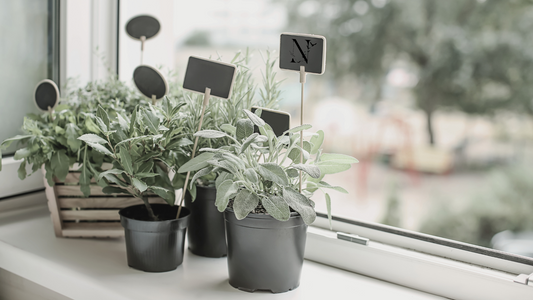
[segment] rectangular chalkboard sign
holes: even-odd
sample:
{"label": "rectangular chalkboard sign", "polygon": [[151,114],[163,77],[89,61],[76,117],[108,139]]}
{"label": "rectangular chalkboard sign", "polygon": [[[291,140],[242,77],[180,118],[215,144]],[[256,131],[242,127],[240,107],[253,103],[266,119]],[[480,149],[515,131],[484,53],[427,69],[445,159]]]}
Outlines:
{"label": "rectangular chalkboard sign", "polygon": [[214,96],[226,99],[230,97],[236,72],[236,67],[234,65],[213,60],[190,56],[188,62],[183,84],[183,88],[194,92],[205,93],[206,88],[211,88],[211,95]]}
{"label": "rectangular chalkboard sign", "polygon": [[289,70],[300,71],[300,66],[305,66],[305,73],[323,74],[325,70],[326,46],[326,40],[324,36],[306,34],[286,33],[282,33],[280,37],[280,46],[279,65],[280,69],[285,69]]}
{"label": "rectangular chalkboard sign", "polygon": [[[286,112],[264,108],[259,108],[262,110],[261,117],[266,123],[270,125],[277,137],[279,137],[286,131],[290,129],[290,114]],[[255,113],[255,111],[260,107],[252,107],[251,111]],[[255,126],[254,132],[259,132],[258,126]]]}

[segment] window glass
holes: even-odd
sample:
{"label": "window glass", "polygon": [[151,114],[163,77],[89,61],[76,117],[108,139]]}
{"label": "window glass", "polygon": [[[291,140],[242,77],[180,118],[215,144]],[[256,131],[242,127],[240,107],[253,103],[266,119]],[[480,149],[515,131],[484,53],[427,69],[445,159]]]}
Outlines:
{"label": "window glass", "polygon": [[[351,155],[361,160],[348,171],[329,176],[329,184],[345,187],[349,194],[331,191],[333,214],[354,219],[376,222],[524,255],[532,255],[533,231],[532,171],[527,166],[532,157],[533,111],[533,58],[531,54],[533,9],[528,1],[469,0],[453,2],[422,0],[349,0],[327,1],[305,0],[278,1],[215,0],[173,1],[174,70],[182,77],[189,56],[220,57],[228,63],[236,52],[250,47],[253,51],[252,64],[256,81],[261,86],[262,55],[267,50],[278,50],[280,32],[297,32],[324,35],[327,40],[327,62],[325,75],[307,75],[304,123],[313,123],[313,130],[325,130],[324,151]],[[279,80],[283,80],[281,109],[291,113],[293,125],[300,123],[300,86],[297,73],[279,70],[276,65]],[[314,199],[319,211],[325,211],[324,195],[316,193]]]}
{"label": "window glass", "polygon": [[[2,107],[0,111],[0,141],[21,133],[21,129],[24,117],[28,113],[40,113],[33,101],[33,94],[37,83],[44,79],[51,78],[57,81],[58,77],[56,59],[57,52],[56,29],[57,19],[55,15],[57,1],[47,0],[24,0],[18,1],[0,0],[0,35],[2,39],[0,46],[0,56],[2,60],[0,70],[0,86],[2,90],[0,97],[0,103]],[[14,152],[16,144],[2,154],[9,154]]]}

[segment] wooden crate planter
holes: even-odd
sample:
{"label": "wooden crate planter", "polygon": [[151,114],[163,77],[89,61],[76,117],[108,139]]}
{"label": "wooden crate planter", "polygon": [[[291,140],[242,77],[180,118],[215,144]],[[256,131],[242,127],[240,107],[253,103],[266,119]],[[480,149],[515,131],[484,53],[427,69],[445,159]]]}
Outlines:
{"label": "wooden crate planter", "polygon": [[[124,231],[120,223],[119,209],[129,206],[143,203],[142,201],[126,194],[104,194],[101,187],[95,184],[90,186],[91,194],[86,199],[80,189],[79,182],[80,173],[76,172],[77,168],[75,167],[71,169],[64,182],[56,180],[53,187],[49,186],[45,177],[44,180],[46,195],[56,237],[107,238],[124,237]],[[164,200],[156,195],[149,197],[150,203],[166,203]]]}

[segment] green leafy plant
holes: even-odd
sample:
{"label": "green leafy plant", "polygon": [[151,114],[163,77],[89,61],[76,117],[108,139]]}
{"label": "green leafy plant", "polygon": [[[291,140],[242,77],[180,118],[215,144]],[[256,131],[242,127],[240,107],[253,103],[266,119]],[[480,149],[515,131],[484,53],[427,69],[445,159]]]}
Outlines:
{"label": "green leafy plant", "polygon": [[[302,125],[289,130],[279,137],[275,135],[271,127],[260,118],[260,108],[255,114],[247,110],[242,110],[248,118],[239,120],[235,127],[228,124],[221,126],[225,132],[214,130],[202,130],[194,135],[207,139],[230,139],[230,144],[217,148],[200,148],[201,154],[183,165],[177,172],[197,171],[192,180],[215,171],[219,175],[216,181],[217,192],[216,205],[219,211],[224,211],[230,203],[237,219],[244,219],[249,213],[264,210],[277,220],[284,221],[288,220],[292,209],[300,214],[306,224],[311,224],[316,218],[314,203],[310,198],[316,190],[333,189],[347,194],[343,187],[331,186],[323,180],[324,176],[348,170],[357,160],[351,156],[340,154],[324,154],[320,149],[324,139],[324,133],[320,130],[308,141],[304,141],[304,148],[300,148],[300,131],[310,129],[312,125]],[[329,193],[325,193],[329,217],[331,217],[331,206]],[[299,171],[303,171],[302,182],[305,186],[300,194],[299,190]],[[260,133],[254,133],[254,125],[259,128]],[[303,163],[300,163],[300,154],[303,153]]]}
{"label": "green leafy plant", "polygon": [[[117,193],[128,194],[143,201],[152,220],[159,220],[152,210],[148,198],[148,194],[156,194],[162,198],[170,205],[174,205],[175,199],[175,193],[168,172],[175,158],[179,154],[184,155],[183,147],[193,143],[183,135],[183,115],[180,110],[184,103],[173,106],[166,97],[159,106],[142,107],[134,109],[130,117],[118,114],[115,118],[109,116],[103,108],[99,107],[95,119],[99,133],[82,135],[78,139],[84,142],[83,152],[84,156],[81,172],[84,178],[95,177],[103,188],[104,193]],[[101,153],[112,163],[113,167],[108,170],[102,170],[90,160],[87,159],[88,148]]]}
{"label": "green leafy plant", "polygon": [[[98,107],[108,112],[111,117],[119,117],[124,118],[132,113],[136,106],[148,106],[146,99],[139,93],[119,80],[115,76],[111,76],[108,80],[88,83],[85,87],[65,92],[66,96],[61,100],[61,104],[56,107],[52,117],[48,114],[29,114],[25,117],[22,130],[25,134],[6,139],[0,146],[0,171],[1,169],[1,150],[6,149],[15,141],[25,146],[17,151],[13,157],[17,160],[22,160],[18,173],[21,180],[27,178],[26,165],[32,165],[32,173],[38,170],[44,165],[49,186],[54,186],[54,177],[61,181],[65,179],[70,167],[76,162],[80,163],[85,157],[94,164],[100,166],[105,162],[110,162],[102,153],[92,150],[82,150],[82,142],[77,138],[84,134],[93,134],[98,133],[99,129],[94,117]],[[82,183],[84,193],[87,197],[89,192],[88,183],[91,178],[84,178],[86,184]]]}
{"label": "green leafy plant", "polygon": [[[274,67],[276,59],[271,52],[267,52],[263,59],[265,63],[265,69],[263,73],[263,87],[258,89],[252,78],[250,64],[251,52],[247,49],[244,53],[239,51],[230,62],[238,66],[232,94],[229,99],[211,99],[206,109],[202,129],[209,130],[222,130],[226,123],[235,127],[238,120],[244,117],[243,109],[249,109],[253,106],[269,108],[276,108],[280,100],[280,93],[279,86],[281,82],[276,80],[276,73]],[[202,95],[183,91],[183,101],[187,104],[184,108],[184,131],[188,140],[194,140],[194,135],[197,131],[202,109]],[[203,186],[214,185],[217,174],[212,172],[193,177],[193,183],[188,189],[194,201],[196,193],[196,184]],[[198,148],[219,148],[233,143],[229,137],[222,137],[218,139],[199,139]],[[175,161],[175,172],[184,164],[189,161],[193,145],[185,146],[188,155],[179,158]],[[174,187],[178,189],[183,187],[185,179],[185,174],[176,174],[173,180]]]}

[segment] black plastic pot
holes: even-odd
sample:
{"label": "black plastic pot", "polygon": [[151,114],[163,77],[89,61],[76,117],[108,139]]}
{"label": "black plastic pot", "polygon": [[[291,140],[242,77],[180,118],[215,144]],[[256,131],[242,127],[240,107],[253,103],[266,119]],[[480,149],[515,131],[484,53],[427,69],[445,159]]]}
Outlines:
{"label": "black plastic pot", "polygon": [[121,218],[121,223],[125,230],[125,234],[128,265],[133,268],[148,272],[164,272],[174,270],[183,262],[184,244],[187,226],[188,225],[190,212],[186,207],[181,210],[179,219],[175,219],[178,208],[177,206],[172,207],[165,204],[151,204],[153,211],[160,219],[160,221],[148,221],[146,207],[142,204],[124,208],[119,211]]}
{"label": "black plastic pot", "polygon": [[204,187],[196,186],[197,196],[194,202],[191,201],[191,195],[187,193],[185,199],[185,205],[191,212],[188,230],[188,247],[191,252],[200,256],[218,258],[223,257],[227,255],[226,240],[224,225],[224,215],[220,213],[215,205],[216,195],[216,187]]}
{"label": "black plastic pot", "polygon": [[244,291],[253,292],[257,290],[266,290],[275,293],[287,292],[298,287],[300,282],[300,276],[303,264],[307,226],[299,214],[292,213],[290,219],[285,222],[277,220],[268,215],[250,214],[243,220],[237,220],[232,210],[228,209],[224,213],[227,234],[229,283],[234,287]]}

